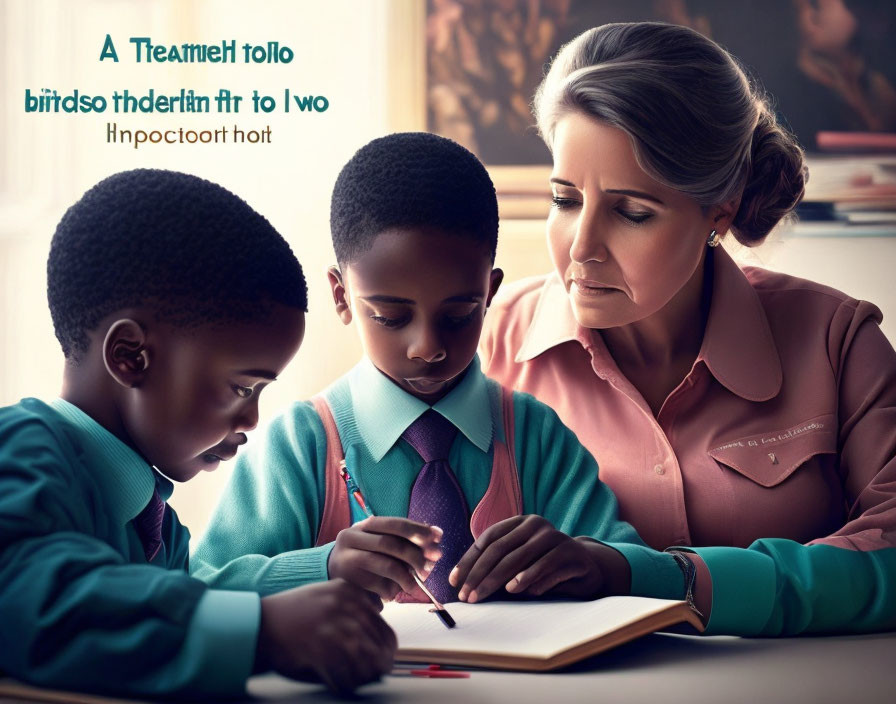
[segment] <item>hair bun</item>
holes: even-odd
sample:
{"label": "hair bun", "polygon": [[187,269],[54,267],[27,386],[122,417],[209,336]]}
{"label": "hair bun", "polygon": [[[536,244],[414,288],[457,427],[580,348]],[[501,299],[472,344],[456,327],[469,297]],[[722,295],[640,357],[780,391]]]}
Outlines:
{"label": "hair bun", "polygon": [[743,191],[740,207],[734,219],[731,230],[737,240],[747,246],[757,246],[781,220],[790,213],[803,197],[808,174],[803,158],[802,150],[793,136],[779,126],[774,116],[767,108],[763,108],[752,138],[750,171]]}

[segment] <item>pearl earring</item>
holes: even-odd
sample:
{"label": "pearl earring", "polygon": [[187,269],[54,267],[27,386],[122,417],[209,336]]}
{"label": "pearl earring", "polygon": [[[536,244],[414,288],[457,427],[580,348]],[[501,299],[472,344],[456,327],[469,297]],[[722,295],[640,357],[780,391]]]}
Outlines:
{"label": "pearl earring", "polygon": [[717,231],[714,228],[708,237],[707,241],[707,245],[712,248],[716,247],[719,245],[721,238]]}

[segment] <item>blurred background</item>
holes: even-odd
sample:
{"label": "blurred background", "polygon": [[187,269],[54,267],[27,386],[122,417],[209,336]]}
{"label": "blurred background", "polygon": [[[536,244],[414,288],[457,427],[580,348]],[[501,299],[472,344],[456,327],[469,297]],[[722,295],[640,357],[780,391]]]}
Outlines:
{"label": "blurred background", "polygon": [[[333,314],[324,272],[333,259],[328,226],[330,191],[341,166],[368,140],[395,131],[429,129],[453,138],[473,149],[488,165],[498,188],[502,219],[497,263],[511,281],[551,269],[544,238],[544,221],[549,205],[549,156],[534,131],[528,105],[545,63],[560,45],[588,27],[610,21],[654,19],[690,25],[730,49],[768,89],[779,112],[807,150],[812,176],[800,223],[779,228],[762,247],[751,250],[725,243],[736,259],[817,280],[878,304],[884,312],[883,331],[896,341],[896,295],[891,284],[896,256],[896,65],[896,4],[888,0],[590,0],[273,0],[253,4],[232,0],[0,0],[0,405],[28,396],[50,399],[59,393],[63,361],[47,310],[45,264],[53,229],[66,208],[99,179],[126,168],[153,167],[182,170],[216,181],[246,199],[287,238],[306,270],[310,310],[305,342],[295,361],[261,397],[262,422],[293,400],[308,398],[351,367],[361,355],[355,334]],[[109,96],[115,90],[177,94],[182,87],[210,96],[222,88],[247,97],[239,114],[99,114],[25,113],[24,95],[42,90]],[[130,38],[140,35],[162,44],[278,41],[296,52],[290,64],[136,64]],[[271,129],[272,144],[126,145],[105,142],[108,122],[122,129]],[[201,535],[231,469],[227,464],[178,488],[171,501],[195,537]],[[320,113],[252,113],[247,104],[253,90],[280,98],[287,87],[294,94],[326,96],[330,109]],[[120,62],[98,61],[107,33],[113,37]]]}

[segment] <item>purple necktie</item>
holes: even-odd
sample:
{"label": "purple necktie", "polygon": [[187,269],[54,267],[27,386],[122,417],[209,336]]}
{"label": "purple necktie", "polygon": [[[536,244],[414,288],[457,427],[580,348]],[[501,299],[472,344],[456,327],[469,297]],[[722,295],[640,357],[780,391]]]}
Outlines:
{"label": "purple necktie", "polygon": [[134,519],[135,528],[143,545],[147,562],[151,562],[160,549],[162,542],[162,524],[166,505],[159,495],[158,490],[154,489],[152,496],[148,504]]}
{"label": "purple necktie", "polygon": [[410,426],[406,429],[402,436],[421,456],[425,462],[411,490],[408,513],[408,519],[437,526],[444,530],[440,546],[443,555],[426,580],[426,586],[440,602],[457,601],[457,591],[448,583],[448,575],[473,542],[469,527],[469,513],[465,497],[447,460],[449,450],[458,430],[453,424],[435,411],[428,410]]}

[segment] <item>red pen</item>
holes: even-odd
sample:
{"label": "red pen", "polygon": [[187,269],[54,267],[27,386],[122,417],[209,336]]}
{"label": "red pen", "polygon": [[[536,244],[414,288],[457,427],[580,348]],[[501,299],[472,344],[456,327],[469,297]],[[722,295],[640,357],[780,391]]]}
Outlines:
{"label": "red pen", "polygon": [[402,668],[395,668],[390,674],[393,676],[406,676],[430,678],[439,678],[446,679],[453,678],[457,679],[470,677],[470,673],[457,670],[443,670],[440,665],[434,664],[424,669]]}

